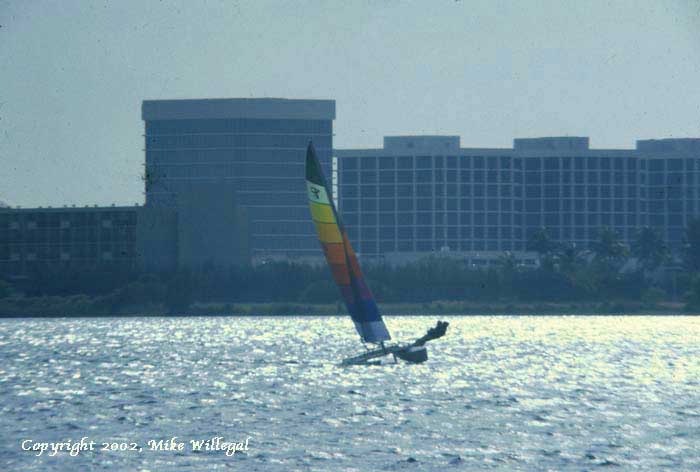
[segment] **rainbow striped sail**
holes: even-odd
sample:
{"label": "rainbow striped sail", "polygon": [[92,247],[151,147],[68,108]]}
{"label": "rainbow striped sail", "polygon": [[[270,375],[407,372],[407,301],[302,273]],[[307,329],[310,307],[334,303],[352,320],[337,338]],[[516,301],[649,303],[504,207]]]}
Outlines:
{"label": "rainbow striped sail", "polygon": [[369,288],[365,282],[356,256],[352,248],[339,215],[335,207],[312,144],[310,143],[307,150],[306,165],[306,180],[310,211],[327,261],[331,269],[334,279],[340,290],[348,311],[362,340],[366,342],[377,343],[392,339],[379,313],[378,308]]}

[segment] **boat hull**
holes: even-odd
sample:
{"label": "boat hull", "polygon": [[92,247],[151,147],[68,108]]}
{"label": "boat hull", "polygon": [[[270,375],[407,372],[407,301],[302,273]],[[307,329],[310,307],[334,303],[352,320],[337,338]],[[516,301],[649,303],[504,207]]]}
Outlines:
{"label": "boat hull", "polygon": [[428,358],[426,346],[418,346],[394,345],[368,351],[359,355],[344,359],[341,364],[342,366],[357,365],[376,365],[380,362],[376,360],[386,356],[393,355],[397,358],[409,363],[420,363],[425,362]]}
{"label": "boat hull", "polygon": [[427,361],[428,357],[427,350],[425,346],[413,346],[396,352],[395,355],[399,358],[407,362],[412,363],[422,363]]}

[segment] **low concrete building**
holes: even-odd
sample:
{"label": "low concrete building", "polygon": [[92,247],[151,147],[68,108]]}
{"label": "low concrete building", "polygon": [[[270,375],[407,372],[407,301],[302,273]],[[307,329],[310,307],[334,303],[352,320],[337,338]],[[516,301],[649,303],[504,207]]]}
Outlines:
{"label": "low concrete building", "polygon": [[219,192],[214,188],[193,186],[191,198],[186,200],[190,203],[178,209],[141,206],[128,207],[118,206],[104,207],[64,208],[0,209],[0,276],[9,278],[28,276],[41,272],[66,273],[78,271],[167,272],[182,268],[196,269],[207,263],[221,266],[244,265],[250,262],[247,234],[247,219],[242,209],[227,201],[213,207],[207,192]]}
{"label": "low concrete building", "polygon": [[[22,276],[41,271],[69,271],[102,269],[132,271],[147,267],[169,270],[175,268],[174,238],[176,226],[176,218],[173,212],[149,210],[139,206],[131,207],[113,207],[0,209],[0,274],[7,276]],[[158,250],[148,248],[148,242],[158,240],[159,244]]]}

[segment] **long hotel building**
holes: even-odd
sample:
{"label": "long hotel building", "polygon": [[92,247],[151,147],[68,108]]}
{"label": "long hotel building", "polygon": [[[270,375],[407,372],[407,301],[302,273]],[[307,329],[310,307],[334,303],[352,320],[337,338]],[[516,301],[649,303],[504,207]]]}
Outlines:
{"label": "long hotel building", "polygon": [[638,141],[636,149],[590,149],[587,137],[559,137],[515,139],[513,148],[461,148],[458,136],[385,137],[383,149],[335,150],[338,166],[339,204],[351,240],[362,257],[404,260],[435,252],[464,253],[479,263],[494,258],[506,251],[525,254],[527,240],[534,231],[545,226],[553,239],[587,248],[595,240],[601,227],[612,227],[624,241],[631,242],[638,228],[648,226],[655,227],[672,247],[678,248],[682,243],[683,231],[689,220],[700,215],[700,139],[671,139]]}

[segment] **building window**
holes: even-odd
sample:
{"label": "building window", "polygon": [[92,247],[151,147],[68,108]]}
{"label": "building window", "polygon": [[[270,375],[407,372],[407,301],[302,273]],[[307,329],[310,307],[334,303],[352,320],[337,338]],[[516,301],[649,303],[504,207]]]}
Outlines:
{"label": "building window", "polygon": [[432,169],[432,158],[428,156],[418,156],[416,162],[416,168],[419,169]]}
{"label": "building window", "polygon": [[394,167],[394,158],[392,157],[382,157],[378,159],[379,163],[379,168],[382,169],[393,169]]}
{"label": "building window", "polygon": [[417,216],[417,224],[420,225],[432,225],[433,223],[433,214],[431,213],[418,213]]}
{"label": "building window", "polygon": [[345,157],[347,158],[342,158],[341,163],[343,171],[344,170],[356,170],[358,167],[357,158],[353,157]]}

